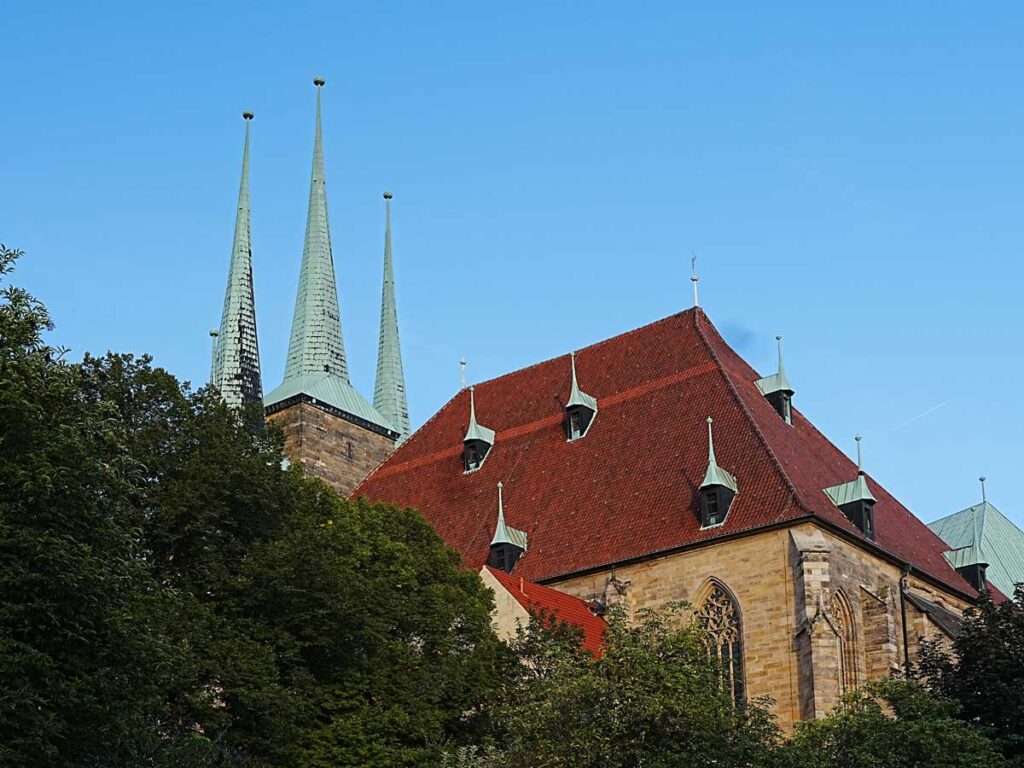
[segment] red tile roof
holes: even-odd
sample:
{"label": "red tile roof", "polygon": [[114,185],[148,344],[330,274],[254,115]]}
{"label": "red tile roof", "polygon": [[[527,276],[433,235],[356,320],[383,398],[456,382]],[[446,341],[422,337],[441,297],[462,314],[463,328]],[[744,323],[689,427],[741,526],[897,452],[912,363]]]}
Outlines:
{"label": "red tile roof", "polygon": [[[563,428],[563,405],[570,392],[570,356],[566,355],[475,385],[478,422],[497,431],[495,443],[480,470],[464,475],[461,461],[462,441],[469,415],[469,391],[462,390],[361,483],[352,494],[418,508],[470,567],[485,563],[497,515],[496,482],[503,481],[506,523],[529,534],[529,548],[514,571],[535,582],[812,516],[965,594],[977,594],[944,559],[945,543],[869,476],[868,482],[875,499],[876,543],[868,542],[824,493],[824,488],[855,479],[857,467],[794,408],[792,427],[783,421],[755,386],[758,374],[727,345],[702,311],[695,308],[577,351],[576,364],[581,388],[598,398],[599,411],[585,438],[567,443]],[[740,488],[723,526],[701,530],[696,514],[697,490],[707,466],[706,417],[713,416],[717,463],[736,477]]]}
{"label": "red tile roof", "polygon": [[484,566],[511,595],[528,611],[551,613],[557,620],[579,627],[583,634],[583,648],[595,654],[599,654],[603,640],[606,623],[604,619],[592,613],[585,601],[554,589],[528,581],[521,576],[509,574],[489,566]]}

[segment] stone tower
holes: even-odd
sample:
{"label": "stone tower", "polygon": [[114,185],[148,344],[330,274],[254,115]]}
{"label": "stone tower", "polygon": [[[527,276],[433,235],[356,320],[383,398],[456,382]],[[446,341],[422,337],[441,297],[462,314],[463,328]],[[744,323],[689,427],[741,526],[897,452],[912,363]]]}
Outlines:
{"label": "stone tower", "polygon": [[215,344],[211,372],[211,384],[217,388],[228,405],[236,407],[258,404],[262,397],[262,390],[253,287],[249,189],[249,156],[251,112],[244,112],[245,132],[241,177],[231,258],[219,332],[213,332]]}
{"label": "stone tower", "polygon": [[308,474],[321,477],[346,495],[392,451],[401,434],[400,429],[362,397],[350,383],[341,325],[328,219],[321,116],[321,93],[325,80],[316,77],[317,102],[314,149],[305,239],[290,340],[283,382],[263,399],[268,419],[283,430],[285,438],[285,451],[292,461],[300,462]]}

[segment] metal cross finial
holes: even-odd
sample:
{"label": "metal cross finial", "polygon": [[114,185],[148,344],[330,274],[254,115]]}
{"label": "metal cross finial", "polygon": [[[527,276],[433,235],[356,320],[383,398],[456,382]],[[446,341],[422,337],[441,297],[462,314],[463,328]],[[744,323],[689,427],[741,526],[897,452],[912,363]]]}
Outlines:
{"label": "metal cross finial", "polygon": [[467,361],[465,357],[462,357],[459,362],[460,368],[460,377],[461,389],[465,389],[467,385],[466,371]]}
{"label": "metal cross finial", "polygon": [[698,284],[699,278],[696,272],[696,262],[697,258],[694,252],[691,256],[691,280],[693,288],[693,307],[699,307],[698,288]]}

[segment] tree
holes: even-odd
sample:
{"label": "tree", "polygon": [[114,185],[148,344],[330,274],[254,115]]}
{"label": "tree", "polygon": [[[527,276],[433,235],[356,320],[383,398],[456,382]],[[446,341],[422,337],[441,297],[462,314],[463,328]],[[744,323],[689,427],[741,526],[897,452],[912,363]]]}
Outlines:
{"label": "tree", "polygon": [[[0,680],[0,763],[7,766],[129,764],[148,750],[161,707],[159,696],[170,651],[161,632],[172,596],[151,577],[140,555],[138,532],[133,523],[131,486],[139,468],[124,448],[113,411],[97,407],[84,396],[87,373],[63,361],[61,352],[42,341],[51,326],[45,307],[23,290],[7,284],[0,294]],[[8,275],[20,253],[0,246],[0,276]]]}
{"label": "tree", "polygon": [[[464,568],[417,513],[384,505],[347,501],[320,481],[303,477],[299,468],[282,469],[282,435],[262,425],[259,411],[233,412],[208,388],[194,391],[145,357],[111,354],[70,365],[41,339],[50,326],[44,306],[19,289],[7,287],[0,297],[0,692],[0,764],[14,766],[205,768],[220,766],[420,765],[438,762],[442,745],[462,743],[478,730],[505,655],[490,626],[491,597],[476,575]],[[8,273],[18,253],[0,251],[0,276]]]}
{"label": "tree", "polygon": [[883,680],[874,682],[844,698],[837,710],[824,719],[798,723],[794,734],[777,757],[780,765],[795,768],[973,768],[999,768],[1002,758],[991,742],[955,717],[955,704],[932,695],[912,681]]}
{"label": "tree", "polygon": [[602,655],[595,658],[581,649],[578,638],[550,630],[550,623],[538,617],[516,643],[521,662],[495,713],[498,739],[506,752],[508,764],[568,768],[614,768],[630,766],[738,766],[758,764],[772,753],[780,736],[764,700],[736,706],[721,684],[721,672],[708,654],[703,631],[685,606],[675,605],[659,612],[644,611],[633,625],[622,612],[611,612]]}
{"label": "tree", "polygon": [[1013,598],[996,605],[985,590],[977,607],[966,611],[963,628],[948,652],[937,644],[926,644],[920,656],[919,671],[928,686],[937,693],[958,703],[961,717],[992,739],[1005,756],[1019,765],[1024,765],[1024,584],[1018,584]]}

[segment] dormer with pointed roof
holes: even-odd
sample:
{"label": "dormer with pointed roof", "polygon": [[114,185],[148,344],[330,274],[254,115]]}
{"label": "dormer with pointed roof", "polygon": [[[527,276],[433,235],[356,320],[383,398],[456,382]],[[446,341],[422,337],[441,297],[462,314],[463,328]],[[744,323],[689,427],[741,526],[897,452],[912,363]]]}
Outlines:
{"label": "dormer with pointed roof", "polygon": [[399,337],[393,266],[391,228],[391,207],[392,193],[386,191],[383,196],[385,200],[386,216],[384,254],[384,266],[377,371],[373,407],[398,431],[398,444],[410,435],[410,423]]}
{"label": "dormer with pointed roof", "polygon": [[465,472],[473,472],[481,467],[494,443],[495,437],[495,432],[477,422],[475,410],[475,387],[469,386],[470,402],[470,413],[469,424],[463,442],[463,463]]}
{"label": "dormer with pointed roof", "polygon": [[868,485],[863,467],[861,448],[861,436],[857,435],[855,439],[857,446],[857,476],[854,480],[824,489],[824,492],[852,523],[869,539],[875,539],[875,528],[873,514],[873,510],[876,500]]}
{"label": "dormer with pointed roof", "polygon": [[787,378],[784,366],[782,352],[782,336],[778,335],[776,339],[778,348],[778,369],[776,373],[759,379],[755,383],[760,391],[784,420],[788,424],[792,424],[792,398],[795,393]]}
{"label": "dormer with pointed roof", "polygon": [[578,384],[576,366],[576,353],[572,352],[570,356],[571,366],[571,386],[569,398],[565,406],[567,439],[571,441],[584,437],[588,431],[598,410],[597,399],[581,390]]}
{"label": "dormer with pointed roof", "polygon": [[491,540],[487,564],[507,573],[511,572],[520,558],[527,551],[528,537],[526,532],[513,528],[506,523],[504,515],[503,502],[503,484],[500,480],[497,484],[498,496],[498,518],[494,534]]}
{"label": "dormer with pointed roof", "polygon": [[724,523],[734,498],[738,491],[738,485],[734,476],[719,466],[715,455],[712,429],[713,419],[709,415],[707,419],[708,437],[708,465],[700,489],[700,520],[702,528],[717,526]]}
{"label": "dormer with pointed roof", "polygon": [[241,175],[229,272],[219,330],[210,332],[214,342],[211,376],[211,384],[218,389],[225,402],[233,408],[260,403],[262,396],[262,389],[254,298],[250,217],[249,168],[250,127],[254,113],[243,112],[245,127]]}

